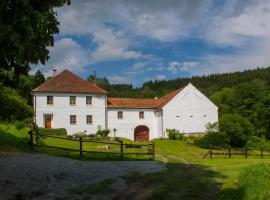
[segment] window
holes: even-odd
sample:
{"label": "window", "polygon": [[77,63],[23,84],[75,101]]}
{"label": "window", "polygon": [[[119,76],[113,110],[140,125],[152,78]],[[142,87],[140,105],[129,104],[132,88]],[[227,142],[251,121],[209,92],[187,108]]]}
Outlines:
{"label": "window", "polygon": [[92,96],[86,96],[86,104],[88,105],[92,105]]}
{"label": "window", "polygon": [[87,124],[92,124],[92,115],[87,115],[86,118]]}
{"label": "window", "polygon": [[70,115],[70,123],[71,125],[75,125],[76,123],[76,115]]}
{"label": "window", "polygon": [[144,111],[140,111],[139,113],[139,117],[140,119],[144,119]]}
{"label": "window", "polygon": [[47,105],[53,105],[53,96],[47,96]]}
{"label": "window", "polygon": [[70,96],[70,105],[76,105],[76,96]]}
{"label": "window", "polygon": [[123,119],[123,112],[122,111],[118,111],[117,115],[118,117],[118,119]]}

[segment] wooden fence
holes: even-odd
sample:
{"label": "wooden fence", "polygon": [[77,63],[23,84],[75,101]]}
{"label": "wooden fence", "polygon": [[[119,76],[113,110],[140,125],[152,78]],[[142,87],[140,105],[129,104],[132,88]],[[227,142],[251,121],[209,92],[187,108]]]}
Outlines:
{"label": "wooden fence", "polygon": [[202,157],[205,158],[206,158],[208,155],[211,159],[216,157],[220,157],[227,158],[225,157],[231,158],[234,156],[242,156],[245,158],[252,157],[258,157],[262,158],[270,156],[270,149],[261,149],[243,148],[209,148],[209,151]]}
{"label": "wooden fence", "polygon": [[[82,156],[86,153],[92,153],[99,154],[97,153],[108,154],[112,154],[119,155],[121,159],[129,155],[142,156],[147,156],[150,158],[155,159],[155,143],[153,142],[145,144],[129,143],[123,143],[123,141],[115,142],[117,141],[102,141],[91,139],[85,139],[81,137],[77,138],[79,139],[74,138],[70,138],[53,135],[42,134],[38,134],[31,130],[28,132],[29,136],[29,140],[28,142],[32,149],[35,146],[40,147],[44,147],[53,149],[57,149],[76,152],[79,152],[79,155]],[[78,144],[75,146],[79,148],[73,148],[62,146],[58,146],[43,144],[45,143],[40,142],[41,138],[46,139],[44,140],[51,138],[57,139],[64,141],[72,141]],[[89,147],[91,143],[92,149],[91,151],[88,147],[87,149],[85,144],[90,144],[86,146]],[[109,147],[116,146],[116,148],[112,148],[113,152]],[[98,149],[98,147],[104,147],[104,149]],[[96,146],[98,145],[104,145],[102,146]],[[94,148],[97,147],[96,149]],[[108,148],[107,150],[106,147]]]}

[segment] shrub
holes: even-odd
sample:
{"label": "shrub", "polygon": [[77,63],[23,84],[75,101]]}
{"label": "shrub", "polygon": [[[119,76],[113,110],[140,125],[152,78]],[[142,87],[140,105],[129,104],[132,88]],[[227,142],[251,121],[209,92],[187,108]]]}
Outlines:
{"label": "shrub", "polygon": [[38,134],[51,135],[63,136],[67,136],[67,133],[65,128],[48,129],[44,128],[38,128],[37,130]]}
{"label": "shrub", "polygon": [[0,89],[0,108],[1,106],[0,113],[0,120],[3,121],[23,120],[33,115],[32,107],[28,105],[26,100],[18,94],[16,90],[6,87],[4,87]]}
{"label": "shrub", "polygon": [[103,137],[107,137],[109,135],[110,131],[111,130],[105,129],[103,130],[98,130],[96,133],[96,135]]}
{"label": "shrub", "polygon": [[230,146],[237,147],[243,147],[246,143],[250,136],[251,137],[254,132],[254,130],[252,124],[245,118],[237,114],[225,114],[223,115],[222,115],[219,121],[219,131],[225,134],[229,141]]}
{"label": "shrub", "polygon": [[17,130],[19,130],[23,128],[24,128],[25,124],[25,122],[23,121],[16,121],[14,122],[14,126],[15,126]]}
{"label": "shrub", "polygon": [[166,129],[166,131],[168,135],[169,139],[174,140],[183,140],[184,136],[183,134],[178,131],[180,130],[172,129]]}
{"label": "shrub", "polygon": [[211,148],[209,147],[217,148],[228,147],[229,145],[229,138],[224,133],[220,132],[211,132],[199,139],[194,141],[194,145],[195,144],[200,147],[205,148]]}
{"label": "shrub", "polygon": [[258,149],[266,148],[269,149],[270,147],[270,142],[268,141],[264,138],[262,138],[257,136],[253,136],[247,141],[246,146],[247,148]]}

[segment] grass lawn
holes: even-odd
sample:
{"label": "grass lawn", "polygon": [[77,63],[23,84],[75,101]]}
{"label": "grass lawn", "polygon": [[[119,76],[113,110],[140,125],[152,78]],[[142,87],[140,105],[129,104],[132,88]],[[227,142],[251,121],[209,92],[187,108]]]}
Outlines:
{"label": "grass lawn", "polygon": [[[127,184],[130,188],[140,186],[139,194],[146,194],[141,198],[148,199],[223,199],[246,199],[240,186],[244,180],[247,182],[249,188],[257,188],[258,183],[265,181],[265,175],[251,182],[246,180],[243,177],[250,173],[246,169],[252,169],[252,165],[259,164],[266,165],[270,164],[270,157],[261,159],[260,157],[248,157],[247,159],[243,156],[232,156],[232,158],[208,158],[202,159],[202,157],[208,151],[195,146],[184,141],[175,141],[155,139],[156,149],[156,160],[166,162],[167,166],[167,170],[163,172],[145,175],[136,174],[132,174],[126,178]],[[14,126],[0,124],[0,151],[10,150],[15,151],[21,150],[26,151],[30,151],[27,141],[27,129],[23,129],[17,130]],[[79,148],[78,143],[71,141],[61,143],[56,139],[50,139],[45,142],[51,145],[63,146],[73,148]],[[65,155],[77,158],[78,154],[53,150],[42,150],[43,152],[55,155]],[[84,148],[88,150],[95,150],[97,146],[86,143]],[[118,146],[112,147],[110,151],[119,151]],[[128,189],[122,193],[128,197],[128,192],[133,190]],[[100,159],[107,159],[107,157],[103,157],[99,154]],[[255,177],[258,170],[254,170]],[[270,183],[270,178],[266,180]],[[238,176],[242,174],[242,178]],[[247,171],[243,176],[245,170]]]}

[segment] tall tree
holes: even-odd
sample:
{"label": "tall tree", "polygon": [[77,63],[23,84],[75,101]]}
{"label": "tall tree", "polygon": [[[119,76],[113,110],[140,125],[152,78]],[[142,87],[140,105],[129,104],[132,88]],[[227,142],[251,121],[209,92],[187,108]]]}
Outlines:
{"label": "tall tree", "polygon": [[[4,0],[0,2],[0,79],[4,85],[13,86],[14,88],[14,81],[16,81],[20,74],[27,74],[30,68],[30,64],[36,64],[40,62],[43,64],[49,59],[49,53],[46,47],[54,45],[54,38],[53,36],[59,32],[59,23],[56,17],[56,13],[55,8],[66,4],[70,4],[70,0],[48,0],[44,1],[40,0]],[[15,78],[11,78],[12,74]]]}

